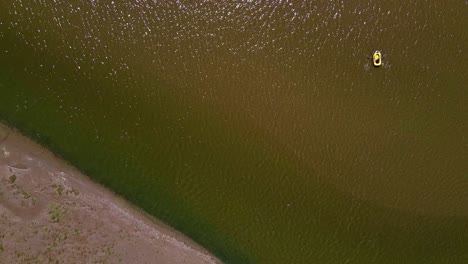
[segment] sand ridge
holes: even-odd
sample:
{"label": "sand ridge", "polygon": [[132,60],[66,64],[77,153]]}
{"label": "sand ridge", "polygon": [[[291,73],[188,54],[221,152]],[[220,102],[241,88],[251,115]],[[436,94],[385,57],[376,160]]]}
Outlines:
{"label": "sand ridge", "polygon": [[70,165],[39,145],[12,129],[0,123],[0,263],[162,263],[213,264],[221,262],[191,240],[141,211],[110,191],[92,181]]}

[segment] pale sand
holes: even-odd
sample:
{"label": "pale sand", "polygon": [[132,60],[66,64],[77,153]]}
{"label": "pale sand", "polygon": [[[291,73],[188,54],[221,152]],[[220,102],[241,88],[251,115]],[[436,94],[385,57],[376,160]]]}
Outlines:
{"label": "pale sand", "polygon": [[70,165],[36,143],[0,123],[0,263],[154,263],[163,264],[184,263],[191,264],[220,262],[205,250],[176,231],[150,217],[110,191],[92,181]]}

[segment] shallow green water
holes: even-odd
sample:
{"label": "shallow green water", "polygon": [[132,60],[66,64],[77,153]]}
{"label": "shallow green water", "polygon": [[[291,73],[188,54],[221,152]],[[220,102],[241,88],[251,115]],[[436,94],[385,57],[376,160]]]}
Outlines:
{"label": "shallow green water", "polygon": [[[214,1],[195,4],[182,1],[128,1],[124,4],[99,1],[10,1],[0,2],[0,117],[47,145],[89,175],[196,240],[228,263],[468,263],[468,97],[466,92],[467,74],[463,50],[468,40],[465,24],[467,4],[461,1],[397,1],[382,3],[375,1],[354,3],[319,1]],[[384,67],[373,69],[368,58],[376,48],[384,53]]]}

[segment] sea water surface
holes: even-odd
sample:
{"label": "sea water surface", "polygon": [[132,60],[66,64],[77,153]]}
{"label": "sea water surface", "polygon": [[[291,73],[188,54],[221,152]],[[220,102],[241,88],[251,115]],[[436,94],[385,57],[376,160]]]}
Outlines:
{"label": "sea water surface", "polygon": [[[0,117],[51,148],[91,177],[197,241],[228,263],[468,263],[468,110],[466,48],[468,42],[466,1],[401,1],[278,1],[207,1],[1,0],[0,5]],[[369,58],[377,48],[384,55],[382,68],[373,68]]]}

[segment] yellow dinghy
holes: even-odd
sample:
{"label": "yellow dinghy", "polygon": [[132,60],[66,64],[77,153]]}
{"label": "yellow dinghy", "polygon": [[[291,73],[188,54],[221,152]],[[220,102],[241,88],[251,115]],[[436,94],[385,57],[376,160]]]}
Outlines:
{"label": "yellow dinghy", "polygon": [[377,67],[381,66],[382,62],[382,56],[380,51],[376,50],[373,55],[373,64],[376,68]]}

